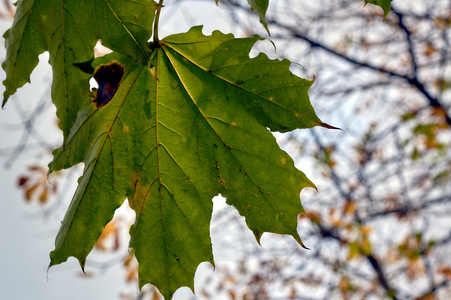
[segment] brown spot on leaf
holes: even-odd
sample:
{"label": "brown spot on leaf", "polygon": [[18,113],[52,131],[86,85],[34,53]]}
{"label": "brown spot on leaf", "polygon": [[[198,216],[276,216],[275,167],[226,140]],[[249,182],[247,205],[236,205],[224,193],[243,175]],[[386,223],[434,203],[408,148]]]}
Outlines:
{"label": "brown spot on leaf", "polygon": [[103,107],[109,103],[115,94],[120,85],[124,72],[123,66],[116,62],[112,62],[108,64],[104,65],[97,68],[94,73],[94,79],[97,81],[98,85],[97,95],[93,101],[97,108]]}

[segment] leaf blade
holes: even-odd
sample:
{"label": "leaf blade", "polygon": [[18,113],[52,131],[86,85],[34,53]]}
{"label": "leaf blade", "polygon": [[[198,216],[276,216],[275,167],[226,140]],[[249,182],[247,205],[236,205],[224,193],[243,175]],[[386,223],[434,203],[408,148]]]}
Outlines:
{"label": "leaf blade", "polygon": [[[169,299],[180,286],[187,286],[193,289],[193,278],[198,265],[204,261],[213,263],[209,226],[212,212],[212,198],[220,193],[227,198],[227,203],[237,208],[258,241],[265,231],[290,235],[302,245],[301,239],[296,229],[298,214],[305,213],[299,199],[299,192],[305,187],[315,187],[305,175],[295,168],[293,160],[279,148],[275,139],[268,129],[283,131],[323,124],[315,114],[308,98],[308,89],[312,83],[290,75],[289,61],[271,61],[265,55],[250,59],[248,53],[259,37],[240,39],[217,32],[205,37],[199,27],[194,27],[187,33],[171,36],[161,42],[161,47],[156,48],[147,64],[143,65],[133,59],[114,53],[94,61],[95,66],[116,62],[124,66],[124,77],[114,97],[104,106],[97,108],[90,103],[85,103],[68,137],[66,145],[55,151],[51,170],[58,170],[85,161],[85,171],[56,243],[52,256],[51,265],[59,263],[71,256],[76,256],[82,264],[118,205],[127,197],[136,214],[135,223],[130,230],[131,244],[139,263],[140,286],[149,283],[157,285],[163,295]],[[75,245],[82,231],[90,231],[89,241],[81,245]],[[98,218],[98,222],[89,222],[85,219]],[[276,76],[259,76],[274,72]],[[109,189],[107,195],[96,194]]]}

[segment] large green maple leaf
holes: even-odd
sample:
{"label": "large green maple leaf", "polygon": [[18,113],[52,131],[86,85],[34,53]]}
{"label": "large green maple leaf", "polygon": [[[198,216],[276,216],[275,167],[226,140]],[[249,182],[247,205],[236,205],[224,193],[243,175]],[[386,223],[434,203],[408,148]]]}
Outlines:
{"label": "large green maple leaf", "polygon": [[145,64],[151,52],[145,44],[152,34],[152,25],[155,13],[155,2],[146,0],[135,0],[131,1],[117,0],[82,0],[72,1],[50,0],[24,0],[18,2],[13,25],[5,34],[7,53],[3,67],[7,76],[4,82],[6,89],[4,93],[3,105],[5,105],[9,97],[15,93],[17,89],[30,81],[30,75],[38,62],[38,56],[45,51],[49,51],[50,57],[49,61],[53,68],[52,99],[57,109],[57,115],[60,121],[59,125],[66,138],[84,101],[89,95],[89,79],[91,75],[84,73],[75,65],[94,60],[93,48],[100,38],[104,45],[118,52],[132,57]]}
{"label": "large green maple leaf", "polygon": [[298,197],[303,187],[315,187],[302,172],[296,169],[290,156],[279,148],[274,137],[268,129],[283,132],[320,125],[325,126],[316,115],[309,101],[308,92],[312,82],[293,75],[289,70],[290,61],[270,60],[264,53],[249,59],[249,52],[259,37],[239,39],[215,31],[211,36],[203,36],[201,27],[194,27],[188,32],[167,37],[154,48],[148,64],[143,64],[131,58],[114,53],[94,61],[95,67],[114,63],[124,65],[124,75],[117,91],[110,102],[101,108],[88,102],[81,110],[64,146],[55,150],[51,170],[60,170],[81,162],[85,163],[84,172],[57,237],[55,250],[51,254],[51,266],[66,261],[69,256],[75,256],[84,267],[86,257],[98,239],[105,225],[112,219],[114,212],[127,197],[136,214],[136,220],[130,231],[131,237],[130,246],[134,249],[139,265],[140,287],[149,282],[156,285],[164,296],[169,297],[181,286],[193,287],[193,278],[198,265],[204,261],[213,262],[209,229],[212,210],[212,198],[220,193],[243,217],[258,241],[265,231],[291,235],[302,245],[301,239],[296,230],[298,214],[305,212]]}

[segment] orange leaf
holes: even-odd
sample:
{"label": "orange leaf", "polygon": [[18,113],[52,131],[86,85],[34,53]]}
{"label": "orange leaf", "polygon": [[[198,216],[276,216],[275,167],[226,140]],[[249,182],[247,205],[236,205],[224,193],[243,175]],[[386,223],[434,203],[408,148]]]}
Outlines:
{"label": "orange leaf", "polygon": [[306,211],[306,214],[309,219],[314,223],[319,224],[321,219],[319,214],[313,211]]}
{"label": "orange leaf", "polygon": [[40,184],[39,183],[32,185],[33,186],[27,188],[25,191],[25,197],[27,201],[30,201],[32,197],[32,196],[35,191],[39,186]]}
{"label": "orange leaf", "polygon": [[30,165],[29,166],[29,170],[34,171],[39,171],[43,172],[44,168],[42,166],[34,164]]}
{"label": "orange leaf", "polygon": [[132,254],[128,254],[125,260],[124,261],[124,266],[128,267],[134,260],[134,255]]}
{"label": "orange leaf", "polygon": [[438,273],[445,276],[448,280],[451,280],[451,267],[447,265],[443,265],[441,266],[437,269],[437,271]]}
{"label": "orange leaf", "polygon": [[107,248],[105,244],[105,240],[109,237],[113,235],[116,235],[116,233],[118,230],[116,225],[117,225],[115,220],[112,220],[106,225],[101,235],[98,240],[97,244],[93,247],[97,247],[95,248],[105,251]]}
{"label": "orange leaf", "polygon": [[136,267],[137,268],[129,269],[126,275],[126,282],[129,282],[137,280],[138,276],[138,268]]}
{"label": "orange leaf", "polygon": [[58,190],[58,186],[56,181],[52,183],[52,193],[56,194]]}
{"label": "orange leaf", "polygon": [[29,178],[25,176],[23,176],[19,178],[18,185],[21,186],[25,185]]}
{"label": "orange leaf", "polygon": [[350,291],[353,291],[354,289],[348,277],[346,276],[342,276],[339,281],[338,286],[342,295],[346,298]]}
{"label": "orange leaf", "polygon": [[362,239],[359,244],[360,250],[364,255],[370,255],[372,250],[372,248],[371,244],[366,235],[365,234],[362,238]]}
{"label": "orange leaf", "polygon": [[436,299],[434,292],[431,292],[427,294],[417,298],[414,299],[416,300],[432,300]]}
{"label": "orange leaf", "polygon": [[39,198],[40,203],[42,204],[46,202],[48,198],[48,192],[47,188],[44,188]]}
{"label": "orange leaf", "polygon": [[346,215],[353,215],[357,208],[357,204],[353,201],[351,200],[347,200],[344,205],[343,208],[343,213]]}

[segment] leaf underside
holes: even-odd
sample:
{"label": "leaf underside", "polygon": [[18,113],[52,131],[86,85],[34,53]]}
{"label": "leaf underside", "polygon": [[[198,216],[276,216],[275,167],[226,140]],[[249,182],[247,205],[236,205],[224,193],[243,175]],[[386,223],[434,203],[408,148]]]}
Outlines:
{"label": "leaf underside", "polygon": [[189,32],[170,36],[161,41],[161,45],[153,50],[148,63],[143,64],[135,59],[116,53],[94,60],[93,68],[113,62],[124,66],[124,76],[112,100],[105,106],[98,108],[88,102],[82,107],[64,146],[54,151],[54,159],[50,166],[51,171],[70,167],[83,161],[85,165],[84,172],[57,237],[55,249],[51,254],[51,266],[66,261],[69,256],[77,257],[82,266],[105,226],[112,218],[115,211],[127,197],[136,214],[136,221],[130,230],[132,247],[138,260],[140,287],[149,282],[156,285],[164,296],[169,298],[181,286],[193,287],[194,273],[201,262],[213,262],[209,229],[212,210],[212,198],[220,193],[243,216],[258,242],[264,231],[291,235],[302,245],[301,240],[296,230],[298,213],[305,213],[299,200],[300,191],[305,187],[315,187],[302,172],[295,168],[293,160],[279,147],[270,131],[286,132],[296,129],[324,125],[315,114],[308,98],[308,90],[313,82],[296,77],[289,70],[290,61],[270,60],[264,53],[249,59],[249,52],[259,36],[239,40],[216,31],[210,36],[203,36],[201,27],[194,27]]}

